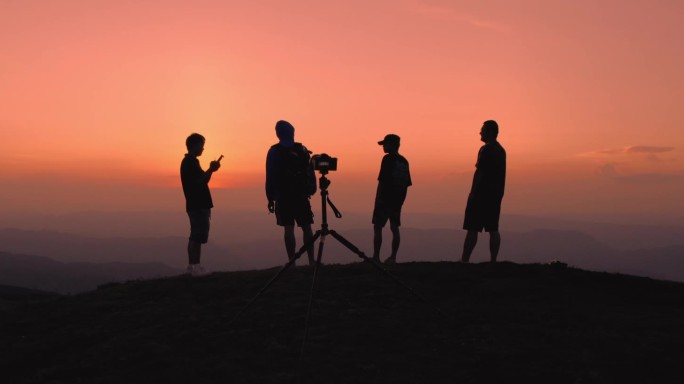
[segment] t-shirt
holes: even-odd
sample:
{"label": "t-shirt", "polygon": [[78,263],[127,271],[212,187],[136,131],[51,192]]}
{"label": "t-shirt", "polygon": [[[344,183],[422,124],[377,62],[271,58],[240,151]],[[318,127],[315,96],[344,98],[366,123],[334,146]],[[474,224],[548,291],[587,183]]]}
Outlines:
{"label": "t-shirt", "polygon": [[213,204],[208,184],[205,180],[204,172],[201,167],[197,157],[186,154],[182,161],[180,169],[182,185],[186,201],[186,210],[201,209],[209,209],[213,207]]}
{"label": "t-shirt", "polygon": [[478,152],[478,157],[470,195],[473,198],[484,200],[501,200],[504,194],[506,171],[506,153],[503,147],[496,141],[483,145]]}
{"label": "t-shirt", "polygon": [[408,162],[404,157],[397,153],[388,153],[383,157],[378,178],[378,187],[376,195],[376,204],[381,203],[391,209],[400,209],[405,200],[407,192],[407,188],[412,185]]}

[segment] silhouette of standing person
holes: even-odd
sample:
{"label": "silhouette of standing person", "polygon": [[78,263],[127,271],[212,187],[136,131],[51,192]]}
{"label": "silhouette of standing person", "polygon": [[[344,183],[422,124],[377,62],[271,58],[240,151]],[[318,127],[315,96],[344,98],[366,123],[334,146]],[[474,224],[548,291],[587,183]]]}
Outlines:
{"label": "silhouette of standing person", "polygon": [[[277,225],[284,227],[284,239],[286,251],[289,259],[294,258],[296,251],[296,243],[294,229],[295,222],[303,230],[303,243],[308,243],[313,237],[312,225],[313,221],[313,214],[309,199],[316,191],[316,180],[314,171],[310,164],[310,152],[300,143],[294,141],[294,127],[287,121],[281,120],[276,123],[275,129],[279,142],[269,148],[266,163],[266,194],[268,202],[268,209],[270,213],[275,213]],[[313,242],[306,249],[310,265],[315,264]]]}
{"label": "silhouette of standing person", "polygon": [[205,271],[200,262],[202,244],[207,244],[210,226],[211,210],[213,203],[208,185],[213,173],[220,168],[220,158],[210,162],[209,170],[205,171],[201,168],[198,158],[204,151],[205,138],[196,132],[186,138],[187,153],[181,163],[180,170],[183,191],[186,201],[186,211],[189,217],[191,230],[187,249],[188,255],[188,262],[187,273],[194,276],[204,275]]}
{"label": "silhouette of standing person", "polygon": [[400,145],[400,137],[394,134],[387,134],[383,140],[378,142],[386,154],[382,160],[379,175],[372,222],[374,226],[374,248],[373,259],[378,262],[380,261],[379,255],[382,244],[382,231],[388,220],[393,237],[390,257],[386,259],[384,263],[395,263],[400,241],[401,210],[407,194],[408,187],[412,185],[408,161],[398,153]]}
{"label": "silhouette of standing person", "polygon": [[499,220],[502,200],[504,194],[506,170],[506,152],[497,140],[499,130],[497,122],[493,120],[486,120],[480,131],[481,140],[485,143],[479,150],[474,177],[466,208],[463,229],[468,230],[464,241],[462,257],[461,261],[467,263],[477,242],[478,232],[485,231],[490,233],[490,243],[489,243],[491,262],[496,262],[500,246]]}

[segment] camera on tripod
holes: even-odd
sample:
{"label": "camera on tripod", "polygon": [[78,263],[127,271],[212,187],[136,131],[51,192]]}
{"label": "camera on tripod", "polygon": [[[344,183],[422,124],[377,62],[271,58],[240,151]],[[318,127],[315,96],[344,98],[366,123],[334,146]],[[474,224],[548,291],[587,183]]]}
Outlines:
{"label": "camera on tripod", "polygon": [[321,154],[316,154],[311,157],[311,161],[314,170],[319,171],[323,174],[327,173],[329,171],[337,171],[337,158],[332,157],[327,154],[323,153]]}

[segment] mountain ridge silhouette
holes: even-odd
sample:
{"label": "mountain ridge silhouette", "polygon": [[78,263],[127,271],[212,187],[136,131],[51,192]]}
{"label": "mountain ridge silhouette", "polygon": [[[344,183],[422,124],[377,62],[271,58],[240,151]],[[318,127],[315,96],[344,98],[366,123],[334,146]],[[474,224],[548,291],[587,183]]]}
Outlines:
{"label": "mountain ridge silhouette", "polygon": [[[275,273],[277,268],[250,271],[220,272],[196,279],[182,276],[108,284],[84,294],[61,296],[3,296],[9,305],[0,306],[0,362],[3,376],[13,383],[58,382],[272,383],[281,382],[320,383],[393,383],[514,382],[595,383],[678,382],[684,335],[681,325],[684,320],[684,284],[631,276],[586,271],[554,264],[414,262],[398,264],[387,269],[428,299],[429,305],[421,302],[365,263],[324,266],[319,272],[311,313],[311,324],[302,359],[298,362],[312,269],[301,266],[288,271],[229,327],[229,322]],[[434,313],[433,305],[448,315],[447,321]]]}
{"label": "mountain ridge silhouette", "polygon": [[[0,253],[32,255],[45,258],[45,270],[60,271],[53,277],[35,268],[27,268],[24,262],[16,258],[11,260],[3,259],[0,265],[0,283],[59,292],[80,292],[108,282],[172,275],[185,268],[187,261],[186,249],[187,239],[181,236],[149,237],[98,237],[68,234],[51,231],[37,231],[14,229],[0,229]],[[503,240],[500,255],[500,260],[522,263],[545,263],[558,260],[582,269],[623,273],[676,281],[684,281],[684,244],[647,245],[641,248],[619,249],[586,232],[572,229],[530,229],[522,231],[513,230],[502,234]],[[281,236],[265,236],[261,239],[240,241],[227,245],[222,244],[220,235],[216,234],[203,251],[203,264],[212,271],[261,269],[281,265],[286,259]],[[460,259],[463,232],[448,228],[420,229],[407,227],[402,229],[402,243],[399,253],[399,261],[454,261]],[[335,241],[327,245],[324,263],[343,263],[358,262],[358,258]],[[368,254],[372,249],[372,230],[351,228],[339,232]],[[482,237],[472,256],[473,262],[488,260],[486,237]],[[117,263],[118,274],[102,273],[107,269],[102,263]],[[54,268],[54,262],[67,263],[73,270]],[[71,281],[74,274],[80,274],[85,281],[75,284]]]}

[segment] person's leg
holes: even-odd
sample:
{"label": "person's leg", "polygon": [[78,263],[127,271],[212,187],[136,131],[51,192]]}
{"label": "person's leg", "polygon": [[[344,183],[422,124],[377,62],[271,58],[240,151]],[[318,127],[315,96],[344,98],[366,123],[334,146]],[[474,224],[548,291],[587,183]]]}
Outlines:
{"label": "person's leg", "polygon": [[387,260],[394,262],[392,261],[396,261],[396,256],[401,242],[399,226],[395,224],[391,223],[390,226],[391,231],[393,236],[392,243],[391,257]]}
{"label": "person's leg", "polygon": [[291,260],[295,256],[296,250],[296,241],[294,231],[295,220],[293,214],[293,202],[286,199],[282,199],[275,202],[276,224],[283,227],[283,236],[288,260]]}
{"label": "person's leg", "polygon": [[191,265],[199,264],[201,255],[201,243],[193,241],[194,240],[189,240],[187,249],[188,253],[188,264]]}
{"label": "person's leg", "polygon": [[374,242],[373,240],[374,247],[373,258],[374,260],[379,262],[380,260],[379,255],[382,244],[382,231],[383,227],[380,225],[376,224],[375,226],[374,224]]}
{"label": "person's leg", "polygon": [[478,232],[473,230],[468,230],[464,241],[463,250],[461,261],[468,264],[471,255],[475,247],[477,242]]}
{"label": "person's leg", "polygon": [[309,264],[311,266],[315,265],[314,250],[314,245],[311,241],[313,237],[313,233],[312,228],[310,224],[306,224],[302,226],[303,236],[303,240],[305,244],[308,244],[306,251],[308,256]]}
{"label": "person's leg", "polygon": [[294,224],[290,225],[283,225],[284,231],[284,238],[285,246],[288,257],[288,259],[292,259],[295,255],[296,251],[295,252],[296,242],[294,231]]}
{"label": "person's leg", "polygon": [[483,214],[482,204],[477,197],[471,194],[469,195],[465,211],[463,229],[467,231],[464,241],[461,262],[468,263],[470,260],[471,255],[477,243],[478,237],[478,232],[484,229],[483,220],[484,212]]}
{"label": "person's leg", "polygon": [[210,210],[191,210],[187,212],[190,223],[190,234],[187,248],[188,258],[188,272],[194,272],[195,267],[200,263],[202,243],[206,242],[208,237],[210,214]]}
{"label": "person's leg", "polygon": [[380,252],[382,245],[382,232],[384,227],[389,219],[388,213],[383,205],[377,201],[376,202],[373,213],[372,220],[373,227],[374,231],[373,244],[373,260],[380,263]]}
{"label": "person's leg", "polygon": [[198,241],[195,261],[198,266],[198,273],[203,273],[205,272],[203,267],[201,267],[201,252],[202,244],[207,244],[208,240],[210,228],[211,214],[211,210],[209,209],[200,211],[201,222],[199,238],[197,239]]}
{"label": "person's leg", "polygon": [[501,238],[500,237],[500,233],[497,231],[494,231],[490,232],[490,252],[491,262],[496,262],[500,247]]}

